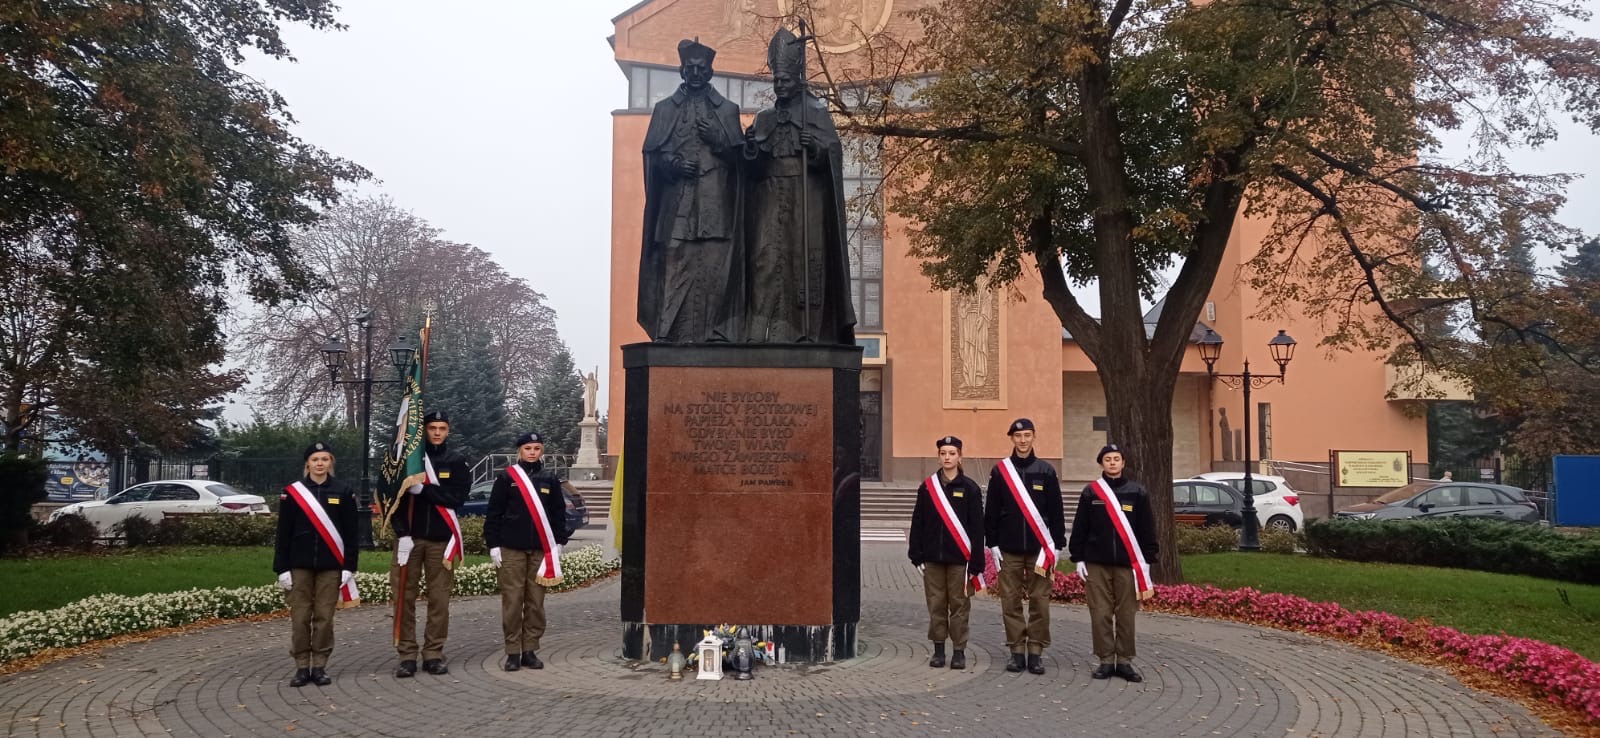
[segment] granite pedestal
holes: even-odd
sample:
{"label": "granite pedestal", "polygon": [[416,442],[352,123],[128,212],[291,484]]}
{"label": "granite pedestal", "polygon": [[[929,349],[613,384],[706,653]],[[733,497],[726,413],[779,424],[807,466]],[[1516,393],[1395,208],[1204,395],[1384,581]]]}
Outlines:
{"label": "granite pedestal", "polygon": [[750,627],[754,637],[784,645],[789,662],[825,662],[854,657],[860,608],[859,397],[860,349],[853,346],[797,344],[649,344],[623,346],[626,392],[623,480],[623,563],[621,605],[625,657],[656,660],[668,654],[674,642],[689,654],[708,628],[723,623]]}

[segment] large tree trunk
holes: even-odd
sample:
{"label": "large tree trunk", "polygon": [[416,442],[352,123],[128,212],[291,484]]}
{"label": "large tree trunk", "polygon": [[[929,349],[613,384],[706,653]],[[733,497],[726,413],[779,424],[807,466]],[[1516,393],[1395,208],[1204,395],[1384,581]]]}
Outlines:
{"label": "large tree trunk", "polygon": [[1159,583],[1182,583],[1183,573],[1176,547],[1176,528],[1173,515],[1171,494],[1173,437],[1171,411],[1176,375],[1152,368],[1143,376],[1127,367],[1117,366],[1123,352],[1110,352],[1097,366],[1105,393],[1109,426],[1108,441],[1123,447],[1128,464],[1125,474],[1143,484],[1149,492],[1156,525],[1159,555],[1151,564],[1153,577]]}

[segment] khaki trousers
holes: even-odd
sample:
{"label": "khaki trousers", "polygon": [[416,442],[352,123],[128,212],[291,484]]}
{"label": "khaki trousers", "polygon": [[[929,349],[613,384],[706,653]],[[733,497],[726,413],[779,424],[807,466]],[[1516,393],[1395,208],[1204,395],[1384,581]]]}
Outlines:
{"label": "khaki trousers", "polygon": [[535,582],[543,556],[543,551],[527,552],[502,547],[502,565],[496,570],[501,596],[502,629],[504,638],[504,650],[507,655],[516,655],[526,651],[537,651],[546,627],[544,604],[546,587]]}
{"label": "khaki trousers", "polygon": [[427,585],[427,614],[421,658],[425,660],[442,659],[444,645],[448,635],[450,594],[453,586],[454,572],[443,566],[443,555],[447,542],[414,539],[414,546],[405,569],[405,583],[400,582],[401,572],[397,555],[392,561],[390,580],[392,590],[398,598],[399,636],[397,650],[400,660],[415,660],[417,656],[415,606],[419,593],[421,577],[426,573]]}
{"label": "khaki trousers", "polygon": [[[1014,653],[1039,654],[1050,645],[1050,606],[1051,578],[1034,573],[1035,557],[1002,552],[999,585],[1007,647]],[[1028,601],[1026,616],[1024,612],[1024,598]]]}
{"label": "khaki trousers", "polygon": [[970,602],[965,564],[926,563],[923,572],[925,594],[930,620],[928,635],[930,641],[941,643],[949,637],[955,650],[964,650],[968,642]]}
{"label": "khaki trousers", "polygon": [[1085,583],[1087,603],[1091,620],[1094,653],[1102,663],[1130,663],[1136,655],[1135,642],[1135,619],[1138,608],[1134,574],[1130,566],[1113,566],[1086,562],[1089,577]]}
{"label": "khaki trousers", "polygon": [[298,668],[325,667],[334,645],[332,619],[337,603],[342,571],[332,570],[291,569],[292,584],[287,596],[291,614],[291,653]]}

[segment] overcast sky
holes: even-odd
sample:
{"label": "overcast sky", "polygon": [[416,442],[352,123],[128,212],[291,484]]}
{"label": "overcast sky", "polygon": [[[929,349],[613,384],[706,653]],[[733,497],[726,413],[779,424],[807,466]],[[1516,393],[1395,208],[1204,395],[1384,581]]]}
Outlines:
{"label": "overcast sky", "polygon": [[[559,329],[583,372],[606,363],[608,344],[611,112],[626,105],[626,85],[606,41],[612,30],[609,19],[634,5],[633,0],[584,0],[570,3],[545,0],[343,0],[338,16],[349,30],[323,33],[297,26],[286,29],[286,40],[299,62],[251,62],[245,70],[286,97],[303,140],[369,168],[379,180],[362,191],[384,194],[443,231],[446,238],[478,246],[546,295],[559,317]],[[1600,138],[1569,124],[1561,143],[1521,156],[1512,164],[1529,172],[1569,171],[1590,175],[1573,188],[1564,220],[1592,234],[1600,232]],[[1576,30],[1600,36],[1600,23]],[[1591,10],[1600,11],[1600,0],[1586,0]]]}

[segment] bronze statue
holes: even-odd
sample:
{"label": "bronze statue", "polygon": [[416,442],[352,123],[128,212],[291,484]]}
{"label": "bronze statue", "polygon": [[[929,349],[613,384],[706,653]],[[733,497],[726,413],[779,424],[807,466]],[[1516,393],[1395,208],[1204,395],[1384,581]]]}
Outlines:
{"label": "bronze statue", "polygon": [[769,44],[768,56],[776,98],[775,106],[759,111],[745,135],[744,156],[748,160],[747,239],[750,263],[747,272],[749,302],[744,340],[755,342],[811,342],[854,345],[854,315],[851,303],[842,174],[842,146],[826,105],[806,90],[805,40],[780,27]]}
{"label": "bronze statue", "polygon": [[675,93],[655,106],[644,141],[645,209],[640,264],[637,320],[652,340],[683,343],[739,340],[744,308],[744,265],[740,177],[741,151],[739,107],[710,86],[715,51],[695,40],[682,40],[679,45],[681,85]]}

